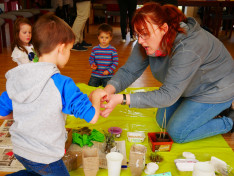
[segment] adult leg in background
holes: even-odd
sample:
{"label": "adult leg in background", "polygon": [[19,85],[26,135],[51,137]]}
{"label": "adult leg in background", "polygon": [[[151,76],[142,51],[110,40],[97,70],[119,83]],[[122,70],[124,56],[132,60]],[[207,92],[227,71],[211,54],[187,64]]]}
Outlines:
{"label": "adult leg in background", "polygon": [[[224,116],[220,118],[213,118],[225,109],[231,106],[232,100],[225,103],[213,104],[202,103],[194,102],[190,100],[186,99],[181,99],[170,107],[167,108],[167,119],[168,123],[167,126],[167,130],[170,135],[175,142],[180,143],[184,143],[212,136],[229,132],[232,128],[234,122],[229,118]],[[159,111],[159,113],[157,116],[157,120],[160,125],[162,122],[164,111]]]}
{"label": "adult leg in background", "polygon": [[134,31],[131,25],[132,18],[137,6],[137,0],[126,0],[128,4],[127,3],[128,11],[127,9],[128,13],[128,17],[129,21],[128,20],[129,24],[130,34],[130,38],[133,38]]}
{"label": "adult leg in background", "polygon": [[126,40],[126,36],[127,20],[127,1],[129,0],[118,0],[118,2],[120,10],[120,23],[122,38],[122,40]]}
{"label": "adult leg in background", "polygon": [[83,41],[83,32],[86,22],[90,15],[90,5],[91,5],[90,1],[84,1],[82,2],[77,2],[76,4],[77,12],[77,16],[73,24],[72,29],[76,36],[75,43],[76,44],[78,43],[82,43]]}

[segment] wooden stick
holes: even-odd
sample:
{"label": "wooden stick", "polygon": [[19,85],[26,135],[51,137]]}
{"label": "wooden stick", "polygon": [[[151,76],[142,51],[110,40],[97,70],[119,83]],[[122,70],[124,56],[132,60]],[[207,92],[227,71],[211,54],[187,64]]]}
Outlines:
{"label": "wooden stick", "polygon": [[[164,135],[162,136],[165,136],[164,132],[165,133],[163,128],[165,127],[164,124],[166,124],[165,118],[166,118],[165,114],[166,116],[166,110],[165,108],[164,115],[162,125],[161,130],[160,128],[161,132],[160,130],[160,134],[159,138],[161,138],[161,136],[162,132]],[[164,138],[165,137],[163,137],[163,138]]]}
{"label": "wooden stick", "polygon": [[166,126],[166,110],[165,108],[164,116],[165,120],[164,121],[165,125],[164,127],[163,140],[165,138]]}

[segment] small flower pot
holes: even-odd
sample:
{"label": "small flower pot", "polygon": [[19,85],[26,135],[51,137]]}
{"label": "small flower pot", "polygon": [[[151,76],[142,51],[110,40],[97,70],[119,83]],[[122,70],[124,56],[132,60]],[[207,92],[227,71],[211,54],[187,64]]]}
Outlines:
{"label": "small flower pot", "polygon": [[165,134],[165,138],[163,138],[163,134],[161,134],[161,139],[160,136],[160,132],[150,132],[152,133],[148,133],[148,140],[149,144],[151,147],[152,152],[163,151],[170,151],[173,143],[173,141],[167,132]]}

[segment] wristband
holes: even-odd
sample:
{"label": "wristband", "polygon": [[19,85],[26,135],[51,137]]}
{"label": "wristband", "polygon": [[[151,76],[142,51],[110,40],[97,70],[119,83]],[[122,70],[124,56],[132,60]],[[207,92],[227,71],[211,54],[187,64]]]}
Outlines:
{"label": "wristband", "polygon": [[123,94],[123,100],[121,104],[122,105],[126,105],[127,101],[126,96],[126,94]]}

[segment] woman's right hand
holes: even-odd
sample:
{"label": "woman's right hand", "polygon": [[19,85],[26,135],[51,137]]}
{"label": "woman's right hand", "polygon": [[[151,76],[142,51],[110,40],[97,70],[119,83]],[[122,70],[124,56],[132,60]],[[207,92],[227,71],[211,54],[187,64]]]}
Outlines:
{"label": "woman's right hand", "polygon": [[121,94],[112,94],[106,97],[108,98],[104,101],[108,102],[106,104],[102,104],[101,107],[106,109],[100,112],[101,116],[106,117],[110,116],[109,115],[114,109],[117,105],[122,103],[123,99],[123,95]]}

